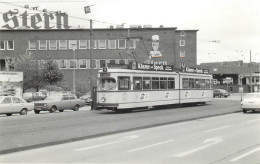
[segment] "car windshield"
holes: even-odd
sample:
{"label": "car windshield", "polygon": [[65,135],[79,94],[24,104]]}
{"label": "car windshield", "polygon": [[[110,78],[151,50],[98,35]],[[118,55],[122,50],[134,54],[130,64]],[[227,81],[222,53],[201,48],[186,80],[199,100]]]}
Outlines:
{"label": "car windshield", "polygon": [[99,81],[97,88],[97,90],[114,90],[116,87],[116,82],[114,78],[100,78]]}
{"label": "car windshield", "polygon": [[244,97],[246,98],[260,98],[260,94],[249,94]]}
{"label": "car windshield", "polygon": [[44,100],[61,100],[61,95],[57,95],[53,94],[55,95],[51,95],[45,98],[47,99]]}

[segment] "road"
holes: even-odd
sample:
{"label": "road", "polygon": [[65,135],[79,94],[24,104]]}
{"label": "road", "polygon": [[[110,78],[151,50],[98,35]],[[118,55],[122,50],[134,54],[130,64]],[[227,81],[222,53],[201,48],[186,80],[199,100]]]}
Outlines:
{"label": "road", "polygon": [[26,163],[30,162],[37,163],[41,162],[52,163],[138,163],[176,163],[180,164],[207,163],[225,163],[246,164],[244,163],[256,164],[260,162],[260,113],[245,114],[241,113],[236,113],[225,115],[183,122],[138,130],[99,137],[59,145],[51,146],[2,155],[0,162],[9,162],[13,163],[18,162]]}

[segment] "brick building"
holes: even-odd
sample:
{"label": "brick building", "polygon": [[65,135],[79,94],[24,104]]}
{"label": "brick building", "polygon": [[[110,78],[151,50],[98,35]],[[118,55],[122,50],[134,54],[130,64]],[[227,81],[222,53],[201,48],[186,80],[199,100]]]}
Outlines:
{"label": "brick building", "polygon": [[[180,64],[194,68],[197,64],[197,30],[178,30],[175,28],[166,28],[162,27],[158,28],[144,28],[138,27],[136,28],[119,28],[97,29],[93,29],[94,36],[93,34],[94,45],[93,49],[94,69],[95,75],[100,68],[115,64],[127,64],[131,61],[157,63],[157,64],[172,65],[176,68],[180,68]],[[0,71],[8,71],[10,67],[6,59],[13,59],[18,58],[20,54],[28,53],[30,52],[38,62],[39,66],[48,59],[54,60],[62,71],[64,75],[64,79],[70,84],[72,84],[72,73],[75,68],[76,81],[76,85],[82,83],[88,83],[90,75],[90,29],[71,29],[47,30],[41,29],[37,30],[23,29],[16,29],[14,30],[0,30]],[[148,57],[152,54],[155,57]],[[159,56],[156,56],[158,51]]]}

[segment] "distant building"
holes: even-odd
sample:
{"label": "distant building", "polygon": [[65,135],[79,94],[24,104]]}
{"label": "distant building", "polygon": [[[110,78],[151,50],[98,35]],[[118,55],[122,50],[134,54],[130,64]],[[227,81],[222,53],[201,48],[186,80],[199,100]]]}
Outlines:
{"label": "distant building", "polygon": [[260,81],[259,83],[260,77],[260,73],[259,75],[260,69],[260,63],[253,62],[251,63],[252,67],[250,67],[250,63],[245,63],[241,60],[238,61],[214,62],[208,63],[200,63],[199,67],[207,69],[209,69],[209,72],[214,75],[213,76],[214,81],[213,81],[215,85],[213,86],[216,88],[222,88],[232,92],[238,92],[238,87],[243,86],[244,88],[244,92],[249,92],[250,90],[250,71],[252,71],[252,91],[260,91]]}
{"label": "distant building", "polygon": [[[95,76],[100,68],[116,64],[127,64],[132,61],[150,63],[169,65],[174,65],[175,68],[179,68],[183,65],[191,67],[195,67],[197,64],[197,30],[178,30],[175,28],[166,28],[162,26],[158,28],[136,26],[132,28],[117,28],[111,27],[107,29],[94,29],[94,45],[93,49],[94,67]],[[54,60],[62,71],[64,75],[64,79],[72,86],[72,73],[75,68],[76,72],[76,84],[88,84],[90,75],[90,29],[54,29],[48,30],[42,29],[36,30],[26,29],[4,30],[0,30],[0,70],[7,71],[12,68],[12,60],[18,58],[20,54],[23,54],[31,52],[32,54],[38,62],[39,66],[48,59]],[[75,61],[74,58],[74,49],[75,51]]]}

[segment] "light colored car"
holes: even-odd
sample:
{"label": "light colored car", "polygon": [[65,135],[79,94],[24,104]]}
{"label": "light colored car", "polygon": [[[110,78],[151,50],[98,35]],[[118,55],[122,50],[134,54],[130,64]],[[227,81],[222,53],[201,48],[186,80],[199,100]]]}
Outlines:
{"label": "light colored car", "polygon": [[34,108],[34,104],[32,103],[28,103],[23,99],[21,97],[15,96],[0,96],[0,114],[7,114],[5,115],[10,116],[15,113],[19,113],[21,115],[27,115],[27,112],[33,110]]}
{"label": "light colored car", "polygon": [[52,94],[48,96],[42,101],[38,101],[34,103],[34,112],[39,115],[40,111],[48,111],[51,113],[56,112],[56,110],[59,110],[61,112],[62,112],[66,109],[71,109],[75,111],[78,111],[80,107],[84,106],[86,101],[78,99],[75,95],[69,94]]}
{"label": "light colored car", "polygon": [[243,99],[243,101],[241,103],[241,108],[245,114],[248,111],[260,111],[260,93],[248,93]]}

